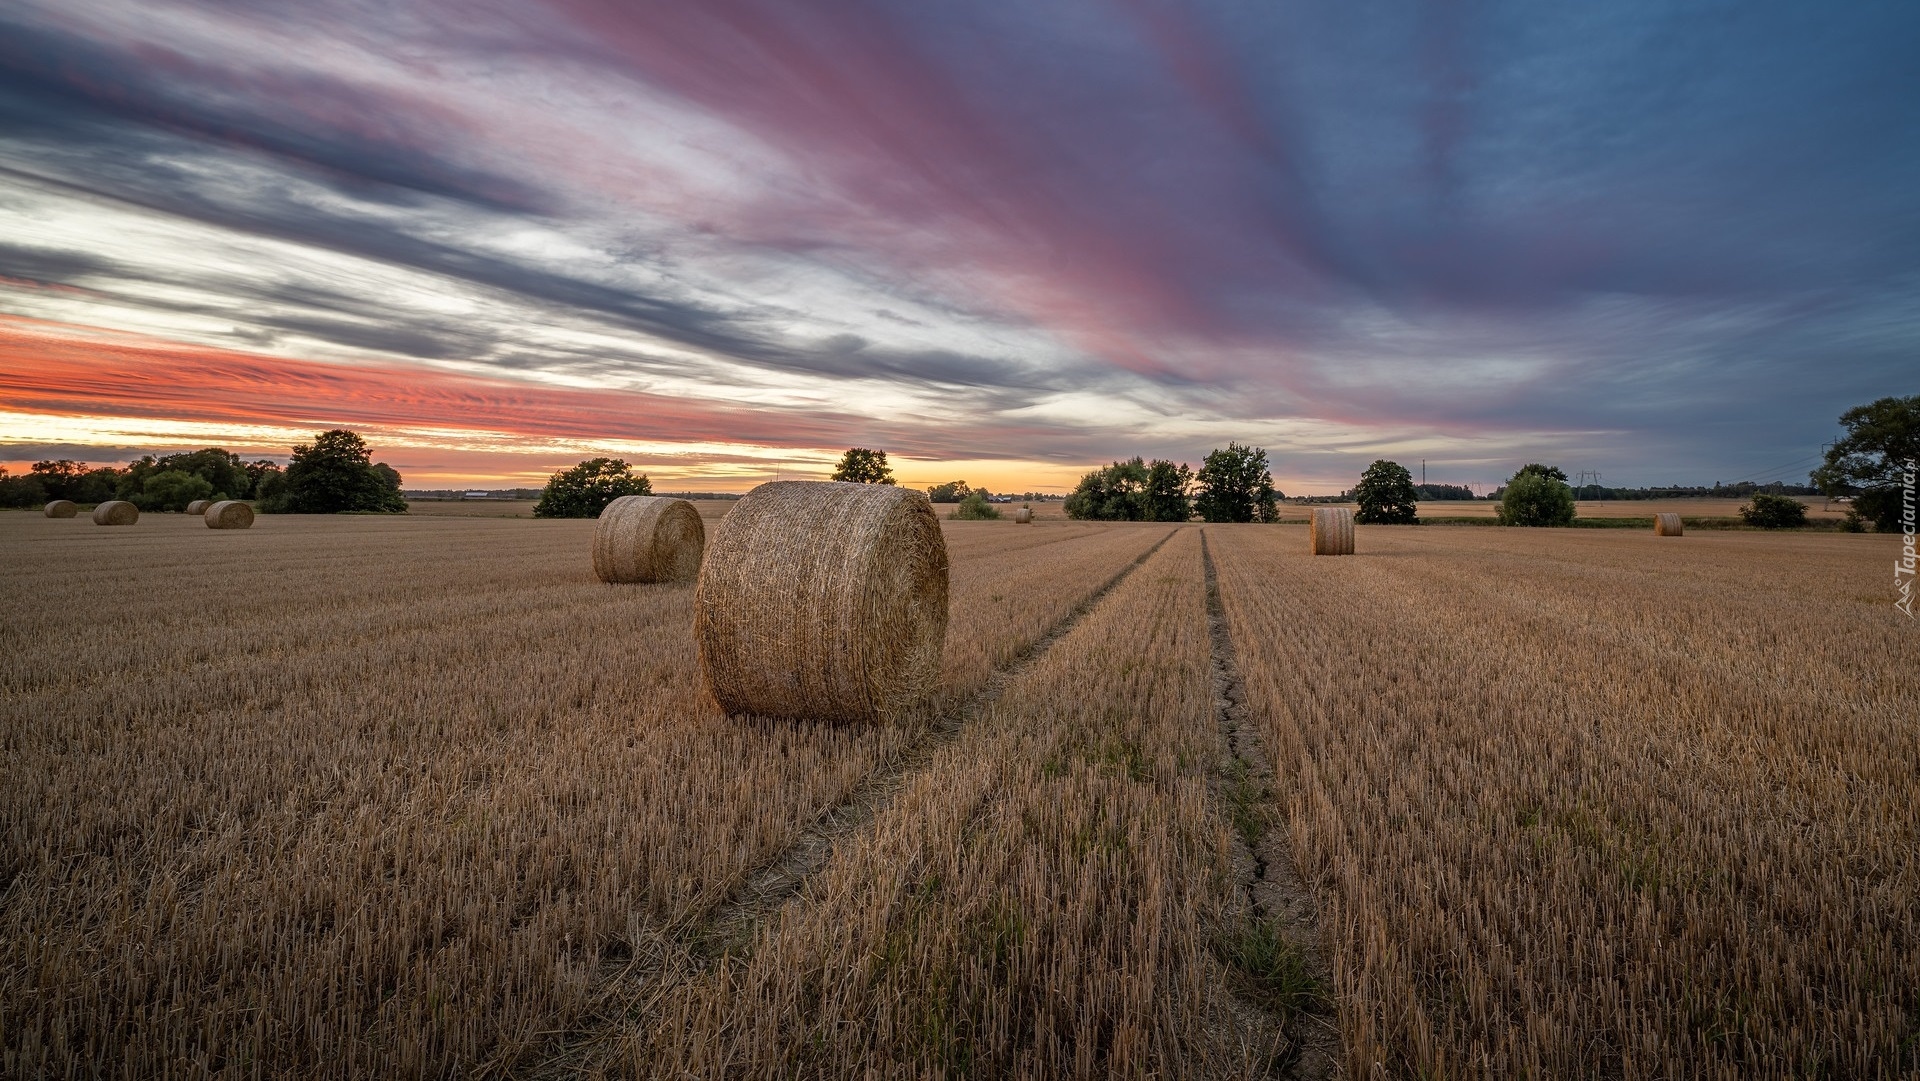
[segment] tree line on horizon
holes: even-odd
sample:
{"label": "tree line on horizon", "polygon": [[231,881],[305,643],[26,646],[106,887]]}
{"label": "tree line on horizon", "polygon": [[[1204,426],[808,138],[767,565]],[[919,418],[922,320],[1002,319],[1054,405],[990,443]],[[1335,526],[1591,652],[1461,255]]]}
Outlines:
{"label": "tree line on horizon", "polygon": [[[0,507],[34,507],[56,499],[88,505],[122,498],[147,511],[178,511],[197,500],[243,499],[267,513],[406,512],[399,472],[376,460],[364,440],[352,431],[335,428],[293,448],[286,468],[267,458],[249,462],[219,447],[162,456],[146,455],[124,467],[93,467],[65,459],[39,461],[17,478],[0,466]],[[1064,501],[1068,517],[1085,520],[1269,522],[1278,520],[1277,502],[1288,497],[1274,488],[1265,449],[1232,443],[1207,455],[1198,471],[1183,463],[1138,456],[1087,472]],[[1810,473],[1812,491],[1851,503],[1843,529],[1897,532],[1912,522],[1913,479],[1920,456],[1920,395],[1882,398],[1840,416],[1846,435],[1827,449],[1821,466]],[[551,476],[534,511],[536,517],[596,517],[615,497],[651,494],[650,479],[620,459],[594,458]],[[1475,498],[1464,486],[1413,484],[1410,470],[1380,458],[1340,500],[1358,503],[1357,523],[1414,523],[1419,500]],[[1500,501],[1499,521],[1515,525],[1565,525],[1574,519],[1574,501],[1598,485],[1574,489],[1560,468],[1530,462],[1488,497]],[[1753,497],[1741,514],[1753,525],[1791,525],[1804,521],[1805,508],[1781,486],[1743,483],[1709,491]],[[884,450],[853,447],[842,456],[830,477],[837,482],[897,484]],[[957,501],[957,518],[997,518],[989,492],[958,480],[928,487],[930,502]],[[1636,492],[1623,498],[1672,497],[1673,489],[1599,490]]]}
{"label": "tree line on horizon", "polygon": [[93,467],[67,459],[35,461],[27,474],[16,477],[0,466],[0,507],[34,507],[59,499],[86,505],[118,499],[129,501],[144,512],[179,512],[195,501],[246,500],[263,513],[406,513],[400,474],[385,462],[375,462],[365,441],[353,431],[337,429],[318,434],[311,443],[292,446],[287,467],[267,458],[244,462],[239,455],[216,447],[161,456],[146,455],[123,467]]}

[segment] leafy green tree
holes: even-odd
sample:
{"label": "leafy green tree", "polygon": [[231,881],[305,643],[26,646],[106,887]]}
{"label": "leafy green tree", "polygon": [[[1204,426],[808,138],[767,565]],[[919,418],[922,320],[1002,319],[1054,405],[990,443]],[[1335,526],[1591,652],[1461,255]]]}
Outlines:
{"label": "leafy green tree", "polygon": [[1141,495],[1144,520],[1162,522],[1186,522],[1192,517],[1192,504],[1190,494],[1193,481],[1193,472],[1185,463],[1177,464],[1167,460],[1155,460],[1149,464]]}
{"label": "leafy green tree", "polygon": [[293,446],[291,460],[284,474],[284,488],[262,502],[260,510],[277,513],[321,513],[357,512],[406,513],[407,507],[399,487],[398,473],[377,467],[365,442],[354,432],[338,429],[319,434],[312,443]]}
{"label": "leafy green tree", "polygon": [[205,479],[211,487],[213,499],[246,498],[251,487],[247,472],[238,455],[219,448],[207,448],[202,450],[164,456],[158,459],[156,465],[159,470],[181,471]]}
{"label": "leafy green tree", "polygon": [[262,459],[247,463],[243,468],[247,477],[247,488],[244,496],[237,496],[234,498],[266,499],[265,488],[272,486],[278,488],[284,485],[273,483],[282,479],[283,470],[278,464],[269,460]]}
{"label": "leafy green tree", "polygon": [[1570,525],[1576,515],[1572,489],[1561,479],[1553,478],[1550,467],[1527,466],[1513,476],[1505,487],[1497,514],[1501,525],[1537,527]]}
{"label": "leafy green tree", "polygon": [[896,483],[884,450],[861,448],[849,448],[841,458],[830,478],[834,481],[857,483],[892,485]]}
{"label": "leafy green tree", "polygon": [[215,494],[213,486],[205,477],[180,469],[161,469],[144,474],[140,490],[130,494],[129,500],[143,511],[183,512],[188,504],[196,500],[212,498]]}
{"label": "leafy green tree", "polygon": [[1538,463],[1527,463],[1515,475],[1516,477],[1524,475],[1533,475],[1565,483],[1569,480],[1566,473],[1557,466],[1549,466]]}
{"label": "leafy green tree", "polygon": [[974,490],[963,480],[956,480],[926,488],[930,503],[960,503]]}
{"label": "leafy green tree", "polygon": [[978,491],[973,491],[960,500],[957,509],[949,517],[960,520],[997,520],[1001,518],[1001,513],[988,502],[985,493]]}
{"label": "leafy green tree", "polygon": [[1064,510],[1071,519],[1106,521],[1144,520],[1146,513],[1146,488],[1149,472],[1143,458],[1136,457],[1126,461],[1117,461],[1108,466],[1085,474],[1065,502]]}
{"label": "leafy green tree", "polygon": [[1217,449],[1208,454],[1196,476],[1197,490],[1193,504],[1201,517],[1208,522],[1271,522],[1278,519],[1276,500],[1280,495],[1273,487],[1264,449],[1231,443],[1225,450]]}
{"label": "leafy green tree", "polygon": [[83,504],[95,504],[114,498],[123,471],[109,467],[104,467],[88,470],[83,463],[63,459],[38,461],[32,465],[29,476],[38,480],[44,490],[46,500],[64,499]]}
{"label": "leafy green tree", "polygon": [[1758,493],[1753,496],[1750,504],[1740,510],[1741,517],[1749,525],[1767,529],[1796,528],[1806,523],[1807,508],[1801,501],[1788,496],[1765,493]]}
{"label": "leafy green tree", "polygon": [[651,495],[650,479],[644,474],[635,475],[624,460],[603,457],[584,461],[569,469],[551,476],[534,510],[535,517],[545,518],[596,518],[614,499],[629,495]]}
{"label": "leafy green tree", "polygon": [[38,506],[48,502],[51,497],[40,477],[32,473],[19,477],[10,476],[4,467],[0,467],[0,507],[19,508]]}
{"label": "leafy green tree", "polygon": [[1360,524],[1413,524],[1417,522],[1417,493],[1409,470],[1395,462],[1387,460],[1376,460],[1367,469],[1353,491],[1353,496],[1358,505],[1354,521]]}
{"label": "leafy green tree", "polygon": [[1848,433],[1828,450],[1823,464],[1810,475],[1814,484],[1827,497],[1852,496],[1852,506],[1862,517],[1872,520],[1879,531],[1898,532],[1902,525],[1903,474],[1912,471],[1920,458],[1920,396],[1888,397],[1849,410],[1839,418]]}

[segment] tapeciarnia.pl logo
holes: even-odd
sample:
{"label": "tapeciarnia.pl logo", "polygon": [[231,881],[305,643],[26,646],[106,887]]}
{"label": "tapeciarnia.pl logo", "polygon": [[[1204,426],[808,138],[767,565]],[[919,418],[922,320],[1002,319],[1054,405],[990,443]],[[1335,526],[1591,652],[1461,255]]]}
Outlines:
{"label": "tapeciarnia.pl logo", "polygon": [[1915,494],[1916,462],[1910,460],[1905,463],[1903,477],[1902,552],[1895,564],[1895,583],[1899,597],[1894,604],[1910,618],[1914,618],[1913,599],[1913,587],[1916,570],[1916,519]]}

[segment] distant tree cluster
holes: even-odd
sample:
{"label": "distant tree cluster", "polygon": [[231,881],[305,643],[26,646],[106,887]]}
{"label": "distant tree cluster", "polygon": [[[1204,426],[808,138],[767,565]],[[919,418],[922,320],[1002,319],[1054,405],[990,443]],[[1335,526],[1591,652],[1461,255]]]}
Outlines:
{"label": "distant tree cluster", "polygon": [[312,443],[294,446],[288,468],[258,495],[263,512],[319,514],[350,512],[377,513],[405,513],[407,509],[399,473],[386,464],[374,462],[366,442],[352,430],[336,429],[317,435]]}
{"label": "distant tree cluster", "polygon": [[1740,516],[1746,524],[1766,529],[1795,528],[1806,524],[1807,508],[1800,500],[1787,496],[1765,493],[1754,495],[1749,505],[1740,509]]}
{"label": "distant tree cluster", "polygon": [[1277,519],[1277,499],[1281,497],[1273,486],[1264,450],[1231,443],[1227,449],[1210,452],[1197,472],[1183,463],[1134,457],[1085,474],[1064,503],[1067,515],[1078,520],[1188,521],[1196,514],[1208,522],[1270,522]]}
{"label": "distant tree cluster", "polygon": [[1353,499],[1358,505],[1354,521],[1359,524],[1417,524],[1417,493],[1409,470],[1395,462],[1377,459],[1365,472],[1353,491]]}
{"label": "distant tree cluster", "polygon": [[1001,518],[1000,512],[989,503],[985,491],[976,489],[970,492],[960,500],[956,509],[949,517],[958,520],[997,520]]}
{"label": "distant tree cluster", "polygon": [[583,461],[571,468],[552,475],[532,513],[539,518],[597,518],[612,501],[625,495],[652,495],[651,482],[645,474],[635,474],[625,460],[601,457]]}
{"label": "distant tree cluster", "polygon": [[112,499],[127,500],[146,512],[181,511],[196,500],[250,500],[267,513],[405,512],[399,474],[385,463],[374,463],[365,442],[352,431],[335,430],[317,435],[313,443],[293,447],[291,461],[285,469],[272,460],[243,461],[239,456],[218,447],[161,456],[146,455],[124,467],[89,467],[70,460],[37,461],[26,476],[12,477],[0,468],[0,506],[31,508],[59,498],[92,505]]}
{"label": "distant tree cluster", "polygon": [[1529,463],[1521,468],[1503,488],[1497,518],[1502,525],[1533,527],[1568,526],[1575,519],[1575,502],[1565,472],[1558,467]]}
{"label": "distant tree cluster", "polygon": [[871,484],[895,485],[895,481],[884,450],[857,448],[848,449],[839,461],[830,477],[832,481]]}

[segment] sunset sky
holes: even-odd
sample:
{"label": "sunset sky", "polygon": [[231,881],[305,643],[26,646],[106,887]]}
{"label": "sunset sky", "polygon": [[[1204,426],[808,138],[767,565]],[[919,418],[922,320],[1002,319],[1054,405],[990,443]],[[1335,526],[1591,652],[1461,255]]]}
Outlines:
{"label": "sunset sky", "polygon": [[0,9],[0,464],[58,456],[100,462],[209,444],[269,456],[330,426],[359,430],[413,487],[532,485],[584,456],[624,456],[666,489],[743,489],[774,475],[820,475],[847,445],[884,447],[906,483],[962,478],[1000,490],[1064,489],[1092,463],[1139,454],[1193,461],[1231,439],[1265,446],[1286,492],[1336,492],[1376,457],[1393,457],[1440,482],[1494,484],[1529,459],[1602,472],[1608,484],[1803,480],[1843,409],[1920,384],[1920,3],[1333,3],[1203,0],[681,0],[207,0],[12,0]]}

